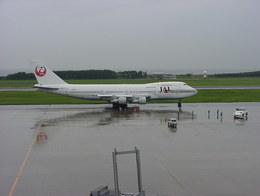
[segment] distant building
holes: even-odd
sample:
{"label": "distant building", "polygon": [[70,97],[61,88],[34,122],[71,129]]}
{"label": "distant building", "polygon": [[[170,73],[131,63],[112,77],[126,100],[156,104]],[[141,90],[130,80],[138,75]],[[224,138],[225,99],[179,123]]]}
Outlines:
{"label": "distant building", "polygon": [[203,78],[206,79],[207,77],[207,71],[203,71]]}
{"label": "distant building", "polygon": [[175,80],[176,79],[176,75],[172,74],[167,74],[163,72],[157,72],[155,73],[149,74],[150,77],[155,78],[162,80]]}
{"label": "distant building", "polygon": [[172,74],[163,74],[162,76],[162,80],[175,80],[176,79],[176,75]]}

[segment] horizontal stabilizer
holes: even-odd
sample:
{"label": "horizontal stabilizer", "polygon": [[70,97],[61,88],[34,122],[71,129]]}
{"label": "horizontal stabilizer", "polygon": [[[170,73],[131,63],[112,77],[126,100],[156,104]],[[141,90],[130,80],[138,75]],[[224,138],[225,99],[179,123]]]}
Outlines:
{"label": "horizontal stabilizer", "polygon": [[36,85],[38,84],[34,85],[34,88],[42,89],[45,90],[43,89],[48,90],[56,90],[60,89],[56,87],[46,86]]}

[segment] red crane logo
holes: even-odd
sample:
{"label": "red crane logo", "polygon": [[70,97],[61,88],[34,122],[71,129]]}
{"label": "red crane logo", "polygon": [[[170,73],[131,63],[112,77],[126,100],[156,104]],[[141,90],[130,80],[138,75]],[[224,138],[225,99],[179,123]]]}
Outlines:
{"label": "red crane logo", "polygon": [[42,65],[38,65],[35,69],[35,74],[40,77],[42,77],[46,74],[47,70],[46,67],[45,67]]}

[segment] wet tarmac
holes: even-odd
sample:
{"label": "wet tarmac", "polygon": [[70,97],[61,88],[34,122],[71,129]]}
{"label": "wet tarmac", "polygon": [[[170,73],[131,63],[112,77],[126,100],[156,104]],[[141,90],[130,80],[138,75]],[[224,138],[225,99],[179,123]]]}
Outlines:
{"label": "wet tarmac", "polygon": [[[135,146],[140,149],[143,185],[147,196],[220,196],[240,195],[255,196],[260,195],[260,120],[260,103],[219,103],[195,104],[183,103],[183,112],[179,114],[177,129],[168,128],[167,122],[168,118],[178,118],[177,104],[149,104],[123,111],[112,110],[110,105],[72,105],[0,106],[0,195],[29,196],[74,196],[89,195],[90,191],[102,185],[107,185],[112,190],[114,185],[113,179],[112,152],[115,148],[120,151],[127,150],[133,150]],[[120,191],[137,192],[137,179],[134,156],[120,156],[118,162]],[[245,106],[250,116],[246,120],[233,120],[233,113],[236,106]]]}

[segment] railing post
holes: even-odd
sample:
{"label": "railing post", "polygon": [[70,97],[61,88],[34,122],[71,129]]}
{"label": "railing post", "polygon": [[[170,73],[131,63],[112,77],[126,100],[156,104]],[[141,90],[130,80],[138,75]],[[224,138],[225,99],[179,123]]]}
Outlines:
{"label": "railing post", "polygon": [[119,189],[118,177],[117,162],[117,157],[116,159],[117,152],[115,148],[114,151],[112,154],[113,160],[113,164],[114,178],[115,192],[115,196],[120,196]]}
{"label": "railing post", "polygon": [[142,191],[142,181],[141,172],[140,157],[140,152],[135,146],[136,156],[137,171],[138,183],[138,190],[140,194]]}

